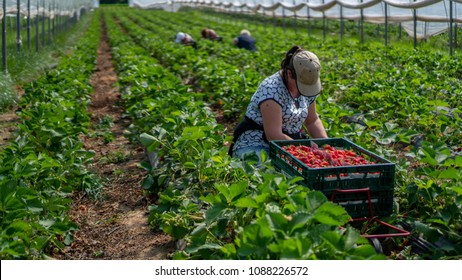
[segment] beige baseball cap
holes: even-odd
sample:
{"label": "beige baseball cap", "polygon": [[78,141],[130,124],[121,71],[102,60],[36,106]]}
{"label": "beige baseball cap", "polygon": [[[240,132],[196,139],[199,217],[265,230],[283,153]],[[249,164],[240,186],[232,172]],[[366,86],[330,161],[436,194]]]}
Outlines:
{"label": "beige baseball cap", "polygon": [[318,58],[315,54],[308,51],[299,51],[293,58],[293,66],[296,73],[296,80],[298,89],[301,95],[308,96],[313,96],[317,95],[321,92],[322,88],[320,78],[320,72],[321,66]]}

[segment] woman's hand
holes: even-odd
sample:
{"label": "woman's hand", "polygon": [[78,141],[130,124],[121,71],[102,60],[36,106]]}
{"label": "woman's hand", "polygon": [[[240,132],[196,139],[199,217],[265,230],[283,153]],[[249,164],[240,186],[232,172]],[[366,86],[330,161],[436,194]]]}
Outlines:
{"label": "woman's hand", "polygon": [[320,120],[316,111],[316,101],[315,101],[309,106],[309,110],[308,115],[305,121],[305,125],[311,138],[326,138],[328,137],[325,129],[321,120]]}

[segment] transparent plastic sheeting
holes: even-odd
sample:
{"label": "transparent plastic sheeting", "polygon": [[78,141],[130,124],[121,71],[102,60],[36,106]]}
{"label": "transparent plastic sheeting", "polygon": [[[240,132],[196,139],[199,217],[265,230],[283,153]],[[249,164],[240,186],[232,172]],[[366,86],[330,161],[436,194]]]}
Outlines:
{"label": "transparent plastic sheeting", "polygon": [[[212,1],[194,0],[129,0],[129,6],[147,9],[160,7],[169,10],[177,10],[180,6],[208,7],[223,11],[239,13],[250,13],[277,17],[318,18],[325,17],[329,19],[363,20],[372,23],[379,23],[400,24],[411,37],[424,38],[445,32],[449,29],[451,21],[456,24],[462,22],[462,0],[442,0],[287,0],[283,1],[271,0]],[[414,19],[417,25],[414,33]],[[452,18],[450,9],[452,3]]]}
{"label": "transparent plastic sheeting", "polygon": [[5,1],[6,5],[6,9],[5,13],[7,17],[16,17],[18,10],[18,2],[19,4],[19,9],[21,17],[27,17],[29,13],[28,8],[30,4],[30,17],[33,18],[38,14],[41,16],[44,16],[48,18],[53,18],[58,15],[61,16],[71,16],[75,13],[79,14],[82,8],[87,9],[87,8],[98,7],[99,3],[99,0],[0,0],[1,5],[0,8],[0,20],[2,19],[4,14],[3,7],[4,1]]}

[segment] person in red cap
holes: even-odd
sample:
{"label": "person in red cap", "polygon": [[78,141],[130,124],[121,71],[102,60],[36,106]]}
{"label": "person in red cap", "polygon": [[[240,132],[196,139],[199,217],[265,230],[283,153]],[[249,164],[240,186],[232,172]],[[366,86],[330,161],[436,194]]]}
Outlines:
{"label": "person in red cap", "polygon": [[287,53],[281,64],[281,69],[264,80],[253,95],[247,108],[244,120],[235,128],[233,142],[229,150],[230,155],[241,158],[246,154],[257,154],[258,158],[263,149],[269,155],[269,140],[287,140],[308,138],[308,136],[303,130],[304,125],[310,137],[315,138],[327,138],[326,130],[316,111],[316,98],[322,91],[320,76],[321,67],[318,57],[313,53],[303,49],[298,46],[294,46]]}
{"label": "person in red cap", "polygon": [[213,41],[222,41],[222,37],[218,36],[216,32],[213,29],[205,28],[201,31],[202,38],[207,39],[209,39]]}
{"label": "person in red cap", "polygon": [[197,46],[197,44],[196,43],[190,35],[186,33],[182,32],[178,32],[175,37],[175,41],[176,43],[180,43],[186,46],[193,46],[195,49]]}

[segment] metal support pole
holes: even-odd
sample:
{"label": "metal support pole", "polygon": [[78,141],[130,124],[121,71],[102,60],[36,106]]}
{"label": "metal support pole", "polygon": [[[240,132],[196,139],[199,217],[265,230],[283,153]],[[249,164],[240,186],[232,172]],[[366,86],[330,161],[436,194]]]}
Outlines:
{"label": "metal support pole", "polygon": [[[362,8],[360,11],[360,25],[359,23],[360,27],[360,43],[363,44],[364,42],[364,32],[363,28],[364,20],[364,12]],[[363,1],[361,0],[360,2],[362,3]]]}
{"label": "metal support pole", "polygon": [[273,31],[277,30],[276,29],[276,20],[275,11],[272,11],[273,25]]}
{"label": "metal support pole", "polygon": [[282,11],[283,25],[283,30],[285,34],[286,31],[285,16],[285,9],[283,6]]}
{"label": "metal support pole", "polygon": [[344,25],[343,10],[343,6],[340,6],[340,34],[341,40],[343,40],[344,32],[345,27],[344,29],[344,27],[345,23]]}
{"label": "metal support pole", "polygon": [[385,40],[385,46],[388,46],[388,4],[386,3],[384,3],[385,21],[385,36],[384,34],[385,38],[384,38]]}
{"label": "metal support pole", "polygon": [[[276,28],[276,19],[275,12],[276,11],[272,10],[272,17],[273,29],[273,33],[275,32]],[[274,5],[274,0],[271,1],[272,5]]]}
{"label": "metal support pole", "polygon": [[310,19],[311,21],[310,16],[310,10],[308,6],[307,9],[307,33],[309,37],[311,34],[311,24]]}
{"label": "metal support pole", "polygon": [[323,13],[323,39],[326,40],[327,34],[327,21],[326,16],[324,10]]}
{"label": "metal support pole", "polygon": [[5,73],[7,72],[7,61],[6,54],[7,56],[6,45],[6,38],[7,26],[6,19],[7,21],[6,12],[6,0],[3,0],[3,10],[2,29],[2,68]]}
{"label": "metal support pole", "polygon": [[16,39],[17,51],[19,55],[21,52],[22,41],[21,38],[21,21],[20,4],[20,0],[17,0],[17,5],[16,24]]}
{"label": "metal support pole", "polygon": [[[255,9],[256,5],[257,5],[256,0],[252,1],[254,2],[254,11],[253,16],[255,27],[255,29],[258,29],[259,26],[258,21],[259,23],[258,11],[259,10]],[[264,29],[264,26],[263,27]]]}
{"label": "metal support pole", "polygon": [[234,12],[233,16],[234,20],[234,22],[237,26],[238,23],[237,20],[238,22],[237,17],[237,7],[234,7]]}
{"label": "metal support pole", "polygon": [[48,44],[51,44],[51,31],[52,33],[51,28],[51,11],[52,13],[51,2],[49,5],[49,9],[48,24]]}
{"label": "metal support pole", "polygon": [[416,9],[413,9],[414,25],[413,27],[414,31],[414,49],[418,48],[417,47],[417,13]]}
{"label": "metal support pole", "polygon": [[458,46],[458,27],[456,22],[454,25],[454,48],[456,48],[457,50]]}
{"label": "metal support pole", "polygon": [[51,21],[51,28],[52,32],[51,32],[53,36],[56,34],[57,16],[56,10],[56,6],[55,2],[53,2],[49,5],[52,5],[53,17]]}
{"label": "metal support pole", "polygon": [[251,11],[247,6],[247,26],[250,27],[251,25]]}
{"label": "metal support pole", "polygon": [[453,53],[453,1],[451,0],[449,1],[450,9],[450,19],[449,36],[450,54],[452,57]]}
{"label": "metal support pole", "polygon": [[62,24],[61,7],[61,3],[57,3],[55,8],[56,14],[56,29],[57,33],[59,33],[61,32]]}
{"label": "metal support pole", "polygon": [[[298,26],[297,21],[297,17],[295,9],[294,11],[294,25],[295,33],[297,33]],[[295,7],[296,2],[295,4],[295,0],[293,0],[293,4]]]}
{"label": "metal support pole", "polygon": [[27,9],[28,13],[27,18],[27,42],[28,50],[30,53],[31,45],[31,19],[30,4],[30,0],[28,0],[27,5]]}
{"label": "metal support pole", "polygon": [[42,0],[43,7],[41,8],[43,9],[42,14],[42,47],[44,47],[46,43],[45,40],[45,0]]}
{"label": "metal support pole", "polygon": [[38,53],[39,49],[39,0],[37,0],[37,13],[35,19],[35,38],[36,50]]}

